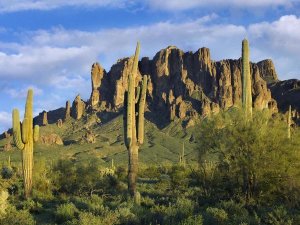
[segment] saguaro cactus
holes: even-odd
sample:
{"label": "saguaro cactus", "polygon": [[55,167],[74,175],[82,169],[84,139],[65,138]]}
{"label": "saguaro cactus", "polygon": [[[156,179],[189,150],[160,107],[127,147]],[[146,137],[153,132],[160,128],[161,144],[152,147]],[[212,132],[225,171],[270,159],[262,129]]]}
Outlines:
{"label": "saguaro cactus", "polygon": [[[138,42],[137,45],[133,61],[131,73],[129,74],[128,83],[128,90],[125,94],[124,113],[124,135],[126,146],[128,150],[129,161],[128,166],[128,189],[130,194],[134,199],[138,199],[139,194],[136,189],[136,184],[138,169],[138,150],[140,145],[143,144],[144,138],[144,114],[146,98],[147,86],[147,76],[143,75],[142,88],[135,88],[138,66],[138,62],[140,47]],[[136,109],[138,109],[138,113],[136,115]]]}
{"label": "saguaro cactus", "polygon": [[23,179],[25,199],[26,198],[30,197],[32,188],[32,180],[33,158],[33,143],[37,141],[39,137],[39,126],[33,126],[33,90],[28,90],[27,101],[26,100],[24,119],[22,124],[22,128],[21,130],[19,113],[18,109],[14,109],[12,114],[13,124],[13,136],[14,142],[18,149],[22,150],[22,161]]}
{"label": "saguaro cactus", "polygon": [[179,155],[179,165],[185,167],[186,163],[185,156],[185,145],[183,141],[181,153]]}
{"label": "saguaro cactus", "polygon": [[287,122],[288,127],[287,134],[289,136],[287,136],[289,140],[291,137],[291,129],[292,115],[291,105],[290,104],[289,108]]}
{"label": "saguaro cactus", "polygon": [[252,91],[251,76],[250,72],[249,53],[249,44],[247,39],[244,39],[242,42],[242,102],[243,108],[245,112],[247,118],[251,118],[252,116]]}

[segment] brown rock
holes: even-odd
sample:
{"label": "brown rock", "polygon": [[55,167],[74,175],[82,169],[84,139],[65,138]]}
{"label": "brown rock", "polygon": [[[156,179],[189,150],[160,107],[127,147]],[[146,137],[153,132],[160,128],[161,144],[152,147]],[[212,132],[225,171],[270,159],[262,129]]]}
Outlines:
{"label": "brown rock", "polygon": [[5,144],[3,148],[4,151],[8,151],[12,150],[12,146],[10,142],[9,142]]}
{"label": "brown rock", "polygon": [[75,119],[79,120],[83,115],[85,111],[85,104],[81,99],[80,95],[77,95],[74,101],[73,100],[72,109],[72,115]]}
{"label": "brown rock", "polygon": [[261,78],[262,78],[268,83],[273,83],[279,81],[278,78],[275,68],[275,67],[272,60],[271,59],[267,59],[259,62],[257,64]]}
{"label": "brown rock", "polygon": [[66,103],[65,113],[64,118],[66,120],[70,118],[71,114],[71,107],[69,99]]}
{"label": "brown rock", "polygon": [[105,71],[101,66],[99,63],[94,63],[92,66],[91,72],[92,88],[92,93],[90,99],[90,105],[94,108],[98,105],[100,98],[100,94],[99,90],[101,85],[102,78],[104,77]]}
{"label": "brown rock", "polygon": [[40,137],[40,141],[42,144],[51,145],[63,145],[63,142],[59,135],[52,133],[54,134],[45,135],[41,135]]}
{"label": "brown rock", "polygon": [[82,142],[91,143],[96,143],[96,138],[95,134],[94,134],[89,130],[88,130],[82,139],[81,143]]}
{"label": "brown rock", "polygon": [[42,113],[42,119],[43,117],[42,124],[44,126],[48,125],[48,120],[47,113],[48,112],[44,111]]}

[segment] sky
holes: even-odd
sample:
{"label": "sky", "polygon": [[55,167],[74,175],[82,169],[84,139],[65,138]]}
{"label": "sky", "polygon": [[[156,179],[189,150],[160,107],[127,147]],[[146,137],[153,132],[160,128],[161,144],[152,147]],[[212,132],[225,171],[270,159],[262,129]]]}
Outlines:
{"label": "sky", "polygon": [[0,133],[11,126],[11,112],[13,108],[18,108],[23,115],[27,88],[34,88],[34,109],[35,115],[44,110],[52,110],[60,107],[64,107],[66,100],[73,101],[76,95],[80,94],[84,100],[88,99],[91,92],[90,70],[92,63],[98,62],[108,71],[117,59],[130,56],[134,53],[136,42],[141,41],[141,56],[147,56],[151,58],[160,50],[172,44],[185,51],[195,51],[202,47],[210,48],[212,60],[218,60],[230,58],[237,59],[241,54],[241,40],[247,38],[250,43],[250,59],[254,62],[269,58],[273,60],[280,80],[300,78],[300,0],[157,0],[0,0]]}

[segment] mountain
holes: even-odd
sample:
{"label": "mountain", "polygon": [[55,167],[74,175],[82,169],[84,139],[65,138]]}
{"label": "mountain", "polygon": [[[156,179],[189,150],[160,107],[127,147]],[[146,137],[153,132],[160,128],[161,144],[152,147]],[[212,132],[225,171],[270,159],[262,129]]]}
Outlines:
{"label": "mountain", "polygon": [[[139,62],[139,68],[136,85],[141,81],[142,75],[147,75],[149,79],[146,111],[145,116],[149,130],[146,134],[145,153],[148,148],[155,154],[162,154],[158,150],[164,149],[168,152],[170,146],[176,147],[180,146],[181,139],[190,142],[186,146],[192,152],[194,144],[193,140],[196,128],[193,128],[201,119],[212,114],[241,104],[242,89],[241,72],[241,59],[227,59],[219,61],[213,61],[210,56],[209,48],[201,48],[195,52],[184,52],[173,45],[161,50],[151,59],[144,57]],[[63,144],[66,149],[71,145],[73,149],[81,149],[75,145],[85,143],[87,147],[91,144],[103,146],[107,144],[106,149],[115,149],[110,151],[120,155],[123,150],[122,116],[124,93],[127,88],[128,74],[133,62],[132,58],[124,58],[118,60],[107,73],[99,63],[93,63],[91,71],[91,84],[92,88],[90,99],[84,102],[78,94],[73,102],[67,101],[66,106],[47,112],[42,112],[34,119],[36,124],[41,125],[42,143],[48,145]],[[300,102],[300,81],[296,80],[279,81],[272,60],[267,59],[256,63],[251,63],[253,107],[258,110],[268,108],[274,113],[279,112],[286,112],[288,105],[292,105],[294,119],[299,118]],[[173,158],[170,151],[167,155],[158,157],[161,160]],[[7,141],[1,141],[0,146],[4,147]],[[9,136],[9,132],[2,134],[2,138]],[[94,145],[93,152],[97,149]],[[175,145],[167,143],[176,143]]]}
{"label": "mountain", "polygon": [[[168,123],[176,118],[180,118],[188,124],[193,124],[193,120],[197,120],[198,117],[204,117],[212,113],[216,113],[221,109],[227,109],[233,106],[237,106],[241,104],[242,87],[241,76],[241,59],[234,60],[230,59],[218,61],[213,61],[210,56],[210,52],[208,48],[201,48],[195,52],[184,52],[174,46],[170,46],[165,49],[160,50],[152,59],[145,57],[139,61],[139,70],[136,85],[141,81],[142,75],[146,74],[149,78],[147,101],[148,118],[159,125]],[[79,120],[84,113],[97,112],[117,113],[122,111],[124,97],[124,93],[127,87],[127,80],[128,74],[132,65],[132,58],[124,58],[118,60],[111,68],[108,72],[103,69],[99,63],[94,63],[91,70],[92,90],[90,99],[85,103],[78,95],[72,104],[71,115]],[[283,88],[279,80],[272,60],[268,59],[255,63],[251,63],[252,86],[253,104],[254,108],[261,110],[265,108],[269,108],[274,112],[278,112],[278,105],[280,111],[286,110],[286,106],[281,102],[286,98],[277,94],[282,89],[287,90],[290,86],[286,84]],[[65,110],[63,108],[48,112],[48,119],[50,123],[64,118]],[[37,123],[41,123],[42,119],[42,113],[36,119]],[[299,108],[295,101],[290,101],[293,107]],[[290,94],[285,96],[290,99]],[[159,121],[156,120],[159,114]]]}

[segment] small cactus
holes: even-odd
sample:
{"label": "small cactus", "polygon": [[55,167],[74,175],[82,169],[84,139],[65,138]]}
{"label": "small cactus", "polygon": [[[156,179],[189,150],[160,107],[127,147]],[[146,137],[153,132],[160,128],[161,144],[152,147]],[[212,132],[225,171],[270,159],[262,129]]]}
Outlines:
{"label": "small cactus", "polygon": [[291,130],[292,116],[291,117],[292,111],[291,113],[292,109],[291,111],[291,104],[289,107],[288,114],[287,123],[288,127],[287,134],[288,139],[292,138],[291,137]]}
{"label": "small cactus", "polygon": [[33,90],[29,89],[28,92],[26,104],[25,108],[25,112],[24,119],[22,124],[22,128],[21,130],[19,113],[18,109],[14,109],[12,114],[13,126],[13,137],[15,145],[18,149],[22,150],[22,161],[23,179],[25,198],[30,197],[32,189],[32,181],[33,159],[33,143],[38,141],[39,135],[39,126],[35,125],[33,128]]}
{"label": "small cactus", "polygon": [[185,156],[185,145],[183,141],[181,153],[179,155],[179,165],[185,167],[186,163]]}

